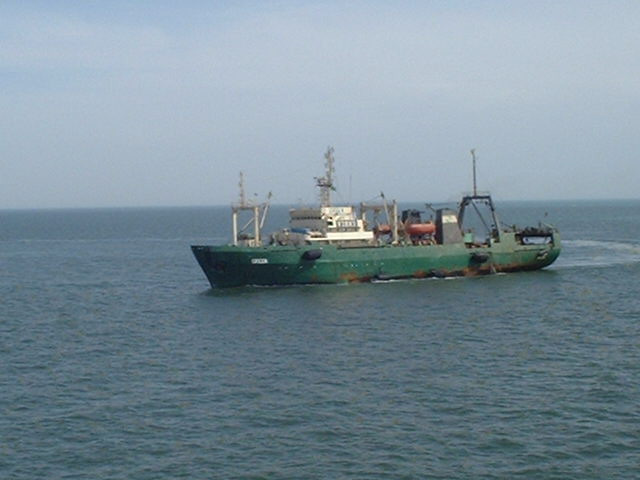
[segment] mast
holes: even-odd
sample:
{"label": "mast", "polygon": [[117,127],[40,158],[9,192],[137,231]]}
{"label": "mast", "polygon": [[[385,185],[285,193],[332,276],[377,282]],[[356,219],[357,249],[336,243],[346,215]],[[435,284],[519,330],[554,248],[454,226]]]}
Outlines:
{"label": "mast", "polygon": [[[481,222],[486,229],[494,237],[496,241],[500,241],[502,233],[498,217],[490,194],[486,191],[478,195],[476,177],[476,162],[477,158],[475,153],[475,149],[471,149],[473,172],[473,195],[464,195],[459,207],[458,216],[458,222],[461,228],[463,227],[464,218],[467,207],[472,206]],[[489,209],[493,224],[491,227],[486,222],[478,208],[478,203],[486,205]]]}
{"label": "mast", "polygon": [[[238,185],[239,187],[239,199],[238,203],[232,205],[232,236],[233,234],[232,244],[236,246],[242,243],[252,246],[261,246],[260,231],[265,219],[266,211],[271,196],[270,192],[267,202],[261,205],[252,201],[248,201],[246,196],[244,184],[244,175],[241,171]],[[244,211],[252,211],[252,216],[246,224],[242,228],[238,228],[238,223],[239,215]],[[253,236],[248,236],[243,232],[253,223]],[[263,215],[260,220],[260,212],[263,208]]]}
{"label": "mast", "polygon": [[333,176],[335,172],[334,165],[333,147],[328,147],[327,151],[324,156],[325,160],[325,176],[321,177],[315,177],[316,184],[320,189],[320,201],[321,207],[327,207],[331,206],[331,191],[335,189]]}
{"label": "mast", "polygon": [[477,196],[477,192],[476,173],[476,160],[475,149],[471,149],[472,160],[473,164],[473,197]]}
{"label": "mast", "polygon": [[238,206],[242,207],[246,207],[247,206],[245,190],[244,185],[244,175],[242,171],[240,171],[239,178],[239,184],[238,182],[239,190],[239,202]]}

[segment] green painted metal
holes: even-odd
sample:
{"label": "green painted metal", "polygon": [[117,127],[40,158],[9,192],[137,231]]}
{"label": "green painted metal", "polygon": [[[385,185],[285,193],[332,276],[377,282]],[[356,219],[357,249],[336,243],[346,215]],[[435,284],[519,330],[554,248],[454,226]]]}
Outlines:
{"label": "green painted metal", "polygon": [[[247,285],[276,285],[363,282],[379,279],[422,278],[429,277],[482,275],[491,273],[541,269],[553,263],[560,253],[561,243],[558,231],[553,229],[550,243],[526,244],[518,242],[514,233],[501,231],[500,241],[492,241],[491,245],[478,247],[463,243],[440,245],[395,245],[348,247],[329,245],[280,246],[276,245],[257,247],[231,246],[192,246],[192,251],[213,287],[229,287]],[[306,253],[311,250],[320,251],[320,255]],[[317,257],[311,260],[304,257]]]}

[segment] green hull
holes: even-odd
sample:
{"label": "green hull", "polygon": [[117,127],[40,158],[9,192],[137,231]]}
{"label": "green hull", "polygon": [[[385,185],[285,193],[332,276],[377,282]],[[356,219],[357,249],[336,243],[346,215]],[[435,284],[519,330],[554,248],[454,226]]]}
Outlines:
{"label": "green hull", "polygon": [[212,287],[227,287],[253,285],[329,284],[391,279],[481,275],[498,272],[508,272],[541,269],[553,263],[560,253],[560,239],[556,230],[550,243],[525,245],[517,242],[514,233],[502,233],[501,242],[494,242],[491,246],[471,247],[461,243],[438,245],[391,245],[364,247],[342,247],[331,245],[280,246],[276,245],[260,247],[226,246],[191,246],[192,250]]}

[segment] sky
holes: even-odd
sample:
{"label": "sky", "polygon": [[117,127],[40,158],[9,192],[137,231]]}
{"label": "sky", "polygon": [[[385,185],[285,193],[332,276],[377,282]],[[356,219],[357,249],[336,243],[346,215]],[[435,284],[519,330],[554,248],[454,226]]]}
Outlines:
{"label": "sky", "polygon": [[324,174],[324,153],[330,144],[335,150],[338,201],[352,202],[373,199],[383,190],[387,198],[409,201],[451,201],[472,188],[471,148],[477,149],[479,190],[490,190],[497,200],[546,200],[640,198],[640,2],[634,0],[518,1],[473,0],[423,1],[190,1],[4,0],[0,2],[0,209],[33,208],[224,205],[238,199],[238,175],[243,170],[248,196],[262,200],[271,190],[274,204],[310,203],[318,200],[313,178]]}

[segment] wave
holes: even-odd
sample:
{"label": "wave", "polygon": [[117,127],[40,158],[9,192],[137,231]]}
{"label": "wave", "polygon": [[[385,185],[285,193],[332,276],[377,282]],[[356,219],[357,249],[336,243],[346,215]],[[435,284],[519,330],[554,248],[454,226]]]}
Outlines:
{"label": "wave", "polygon": [[636,243],[615,241],[606,241],[587,239],[579,239],[575,240],[563,240],[563,253],[556,263],[555,268],[560,269],[564,268],[587,267],[605,267],[617,265],[627,265],[636,263],[640,263],[640,244]]}
{"label": "wave", "polygon": [[563,245],[567,245],[579,248],[601,248],[625,251],[633,251],[640,254],[640,244],[628,242],[612,241],[608,241],[577,239],[579,240],[562,240]]}

